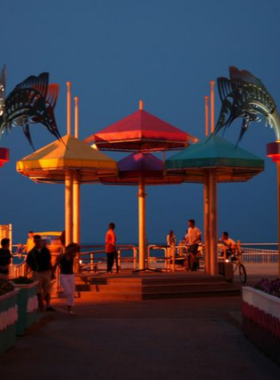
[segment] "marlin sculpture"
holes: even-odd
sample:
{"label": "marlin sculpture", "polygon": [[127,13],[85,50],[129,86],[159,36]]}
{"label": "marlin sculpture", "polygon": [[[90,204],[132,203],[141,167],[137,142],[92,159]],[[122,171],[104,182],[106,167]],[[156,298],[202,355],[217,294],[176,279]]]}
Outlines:
{"label": "marlin sculpture", "polygon": [[57,139],[61,138],[60,134],[57,127],[54,113],[54,109],[56,104],[59,91],[59,86],[56,84],[49,84],[49,73],[42,73],[38,76],[31,76],[16,86],[12,92],[5,99],[6,79],[6,69],[4,65],[0,81],[0,138],[4,131],[10,131],[12,127],[21,126],[25,135],[33,149],[35,150],[31,137],[30,130],[30,124],[34,124],[39,123],[44,125]]}
{"label": "marlin sculpture", "polygon": [[235,67],[229,67],[230,79],[223,77],[218,78],[218,88],[219,94],[222,104],[220,114],[215,129],[214,134],[218,133],[221,129],[229,127],[233,122],[236,119],[240,117],[243,118],[242,126],[237,144],[240,142],[244,134],[247,130],[251,122],[260,122],[264,117],[266,125],[268,125],[275,130],[276,140],[280,140],[280,118],[274,100],[261,81],[248,71],[244,70],[239,70]]}

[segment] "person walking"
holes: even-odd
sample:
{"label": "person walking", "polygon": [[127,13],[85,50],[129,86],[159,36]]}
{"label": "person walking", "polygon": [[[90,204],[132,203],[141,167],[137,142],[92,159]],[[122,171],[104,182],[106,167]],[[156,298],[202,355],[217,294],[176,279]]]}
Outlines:
{"label": "person walking", "polygon": [[112,273],[113,263],[114,265],[114,261],[116,258],[116,266],[118,266],[117,259],[117,255],[116,248],[115,243],[116,245],[116,238],[114,230],[115,230],[115,224],[110,222],[109,227],[109,228],[106,234],[105,239],[105,251],[107,255],[107,273]]}
{"label": "person walking", "polygon": [[[26,261],[27,266],[33,271],[33,278],[35,281],[39,281],[38,298],[39,309],[42,311],[52,311],[56,310],[50,306],[50,294],[52,274],[51,255],[49,249],[43,244],[42,239],[40,235],[34,235],[34,248],[29,251]],[[44,300],[46,304],[46,308],[44,304]]]}
{"label": "person walking", "polygon": [[60,279],[61,285],[64,290],[66,298],[67,309],[68,315],[75,315],[73,308],[74,304],[75,286],[75,276],[73,268],[74,268],[74,264],[76,255],[80,250],[80,246],[75,243],[71,243],[66,247],[65,252],[60,254],[57,258],[56,262],[53,269],[54,271],[58,265],[60,268]]}
{"label": "person walking", "polygon": [[3,279],[8,280],[9,276],[9,266],[11,262],[12,258],[12,255],[9,248],[10,248],[10,239],[6,238],[4,238],[1,240],[0,259],[0,279]]}

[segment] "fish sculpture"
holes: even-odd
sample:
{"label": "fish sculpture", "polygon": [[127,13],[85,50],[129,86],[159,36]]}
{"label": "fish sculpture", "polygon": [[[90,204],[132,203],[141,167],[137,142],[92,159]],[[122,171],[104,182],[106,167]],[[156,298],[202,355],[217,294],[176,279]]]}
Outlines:
{"label": "fish sculpture", "polygon": [[265,124],[274,129],[276,135],[276,139],[280,141],[280,120],[276,105],[273,99],[261,81],[248,71],[246,70],[240,70],[235,67],[229,67],[230,79],[223,77],[218,78],[217,82],[219,94],[222,104],[221,109],[217,123],[215,127],[214,134],[218,133],[221,129],[229,127],[237,118],[243,118],[241,129],[237,144],[239,143],[247,130],[251,122],[259,122],[263,119],[265,120]]}
{"label": "fish sculpture", "polygon": [[57,139],[61,138],[55,119],[54,110],[56,104],[59,91],[59,86],[56,84],[49,84],[49,74],[45,72],[40,74],[39,76],[31,76],[16,86],[12,92],[5,98],[6,76],[5,66],[2,71],[0,86],[0,138],[5,131],[9,132],[12,127],[21,126],[25,135],[33,149],[35,150],[31,137],[30,130],[30,124],[35,124],[39,123],[45,126]]}

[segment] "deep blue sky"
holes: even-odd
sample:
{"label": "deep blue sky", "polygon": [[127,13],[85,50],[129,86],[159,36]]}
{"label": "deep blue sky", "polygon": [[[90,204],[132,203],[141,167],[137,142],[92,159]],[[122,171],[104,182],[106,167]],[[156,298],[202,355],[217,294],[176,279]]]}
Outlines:
{"label": "deep blue sky", "polygon": [[[84,138],[135,111],[140,98],[144,100],[146,110],[197,137],[204,138],[204,97],[209,91],[209,80],[228,75],[228,67],[234,65],[241,69],[247,69],[262,80],[278,104],[280,104],[280,50],[279,46],[280,26],[280,0],[270,0],[266,3],[259,0],[194,0],[90,0],[72,1],[43,0],[8,1],[0,0],[1,22],[1,44],[0,65],[6,63],[8,69],[7,92],[31,74],[36,75],[44,71],[50,72],[51,82],[60,83],[60,93],[56,111],[56,117],[62,136],[66,131],[66,81],[72,81],[72,94],[80,97],[80,137]],[[13,223],[14,242],[25,241],[28,230],[62,230],[64,223],[64,187],[60,185],[39,185],[16,173],[16,161],[32,152],[20,128],[16,128],[8,135],[2,135],[1,146],[10,148],[11,160],[0,172],[0,224]],[[247,183],[219,185],[219,231],[228,230],[233,238],[245,241],[277,241],[276,166],[267,158],[265,172]],[[119,241],[136,241],[138,236],[137,189],[132,187],[105,187],[101,185],[84,185],[82,189],[82,242],[98,242],[103,240],[108,223],[114,220]],[[203,228],[203,190],[201,185],[185,185],[149,188],[147,200],[147,235],[149,242],[164,241],[169,228],[173,228],[178,238],[183,236],[188,218],[195,218],[199,227]],[[262,124],[253,124],[239,145],[265,159],[266,143],[274,141],[274,133]],[[39,124],[31,128],[35,147],[39,148],[52,141],[53,137]],[[225,137],[236,142],[242,120],[238,120]],[[221,107],[216,90],[216,117]]]}

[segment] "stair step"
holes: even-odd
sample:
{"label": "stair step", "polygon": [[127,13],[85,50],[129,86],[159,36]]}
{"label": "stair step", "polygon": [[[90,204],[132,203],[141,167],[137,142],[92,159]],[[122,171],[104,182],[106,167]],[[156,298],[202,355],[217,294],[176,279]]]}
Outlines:
{"label": "stair step", "polygon": [[200,291],[216,289],[224,290],[230,289],[232,288],[232,284],[228,283],[218,283],[215,282],[207,284],[205,283],[179,284],[172,284],[156,285],[144,286],[143,289],[143,293],[162,293],[171,291],[174,292],[176,291],[181,292],[188,291],[186,292],[195,291]]}
{"label": "stair step", "polygon": [[81,299],[93,301],[103,300],[105,301],[109,300],[114,301],[138,301],[145,300],[181,298],[203,297],[222,296],[239,296],[241,292],[240,289],[235,288],[229,289],[222,289],[216,288],[200,291],[191,290],[187,291],[170,291],[159,293],[146,293],[146,294],[131,292],[126,293],[112,292],[105,293],[91,292],[81,292],[80,295]]}
{"label": "stair step", "polygon": [[91,292],[104,293],[112,292],[125,293],[132,293],[130,292],[138,293],[142,293],[142,286],[140,285],[125,285],[119,284],[101,285],[98,284],[94,285],[90,285],[90,290]]}
{"label": "stair step", "polygon": [[97,300],[127,301],[141,301],[142,299],[142,294],[141,292],[137,293],[132,292],[128,293],[110,292],[111,293],[87,292],[81,292],[80,295],[81,299],[90,300],[94,301]]}
{"label": "stair step", "polygon": [[240,289],[234,288],[232,289],[214,289],[201,291],[179,292],[154,293],[149,293],[143,294],[143,300],[163,299],[167,299],[174,298],[174,299],[181,298],[209,297],[226,296],[239,296],[241,293]]}

